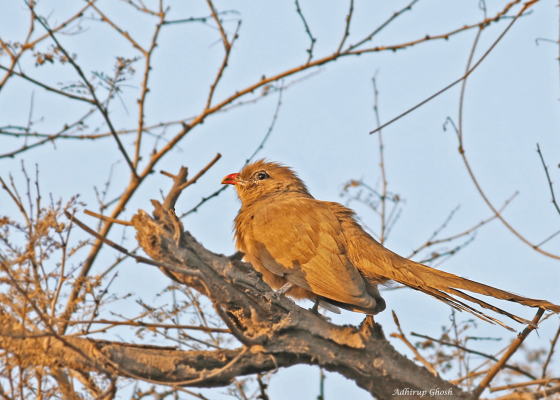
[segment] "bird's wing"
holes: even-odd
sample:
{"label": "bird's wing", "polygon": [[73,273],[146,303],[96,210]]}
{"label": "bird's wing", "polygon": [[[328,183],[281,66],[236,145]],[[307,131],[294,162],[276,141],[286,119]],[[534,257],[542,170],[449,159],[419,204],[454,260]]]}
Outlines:
{"label": "bird's wing", "polygon": [[251,220],[251,233],[247,239],[248,251],[273,273],[284,277],[289,281],[320,296],[337,301],[367,308],[376,306],[376,302],[366,291],[365,282],[347,256],[346,243],[340,223],[325,203],[305,197],[288,197],[278,201],[269,201],[254,208]]}

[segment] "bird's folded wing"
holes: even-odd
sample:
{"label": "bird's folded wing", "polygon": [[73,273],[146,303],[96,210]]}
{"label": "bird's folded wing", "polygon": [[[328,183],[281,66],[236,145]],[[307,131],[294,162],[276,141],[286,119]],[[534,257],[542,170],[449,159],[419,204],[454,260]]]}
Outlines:
{"label": "bird's folded wing", "polygon": [[252,234],[248,244],[251,252],[270,271],[285,278],[291,282],[318,295],[341,302],[366,307],[375,307],[375,300],[367,293],[363,278],[350,261],[346,253],[346,241],[342,233],[339,221],[325,204],[310,198],[295,198],[272,202],[255,209],[252,224]]}

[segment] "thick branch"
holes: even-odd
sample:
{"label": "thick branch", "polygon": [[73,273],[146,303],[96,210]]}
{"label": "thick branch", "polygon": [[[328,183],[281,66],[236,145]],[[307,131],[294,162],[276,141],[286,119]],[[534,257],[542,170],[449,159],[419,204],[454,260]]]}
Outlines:
{"label": "thick branch", "polygon": [[[142,211],[131,219],[137,231],[137,238],[146,253],[161,265],[161,269],[180,283],[193,287],[211,300],[217,312],[244,347],[234,350],[196,352],[200,359],[196,358],[194,352],[174,352],[173,357],[180,355],[197,374],[186,374],[181,370],[181,377],[171,370],[161,375],[172,384],[199,386],[218,386],[228,384],[235,376],[266,372],[277,368],[300,364],[318,365],[330,371],[338,372],[350,379],[379,399],[390,398],[396,389],[410,388],[411,394],[399,397],[410,398],[420,398],[420,392],[434,388],[451,389],[453,398],[466,398],[465,394],[456,387],[396,352],[384,337],[380,325],[373,326],[366,322],[359,328],[333,325],[321,317],[299,307],[289,299],[272,291],[250,264],[232,261],[225,256],[212,253],[199,244],[188,232],[176,232],[183,226],[175,220],[175,213],[171,211],[166,212],[158,202],[152,201],[156,207],[155,219]],[[123,360],[127,368],[138,368],[124,372],[145,379],[144,368],[137,361],[140,357]],[[198,274],[181,274],[176,271],[196,271]],[[170,365],[183,365],[183,361],[175,359]],[[149,375],[152,382],[157,374],[152,370]],[[173,270],[167,269],[165,265],[174,266]]]}

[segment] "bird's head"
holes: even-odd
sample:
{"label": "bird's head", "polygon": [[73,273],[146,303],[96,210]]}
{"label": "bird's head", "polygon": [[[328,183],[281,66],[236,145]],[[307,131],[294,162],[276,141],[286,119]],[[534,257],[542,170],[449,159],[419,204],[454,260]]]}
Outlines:
{"label": "bird's head", "polygon": [[234,185],[236,189],[241,202],[246,205],[260,198],[287,192],[298,192],[310,196],[307,187],[292,169],[279,163],[266,161],[262,159],[245,166],[240,173],[233,173],[226,176],[221,183]]}

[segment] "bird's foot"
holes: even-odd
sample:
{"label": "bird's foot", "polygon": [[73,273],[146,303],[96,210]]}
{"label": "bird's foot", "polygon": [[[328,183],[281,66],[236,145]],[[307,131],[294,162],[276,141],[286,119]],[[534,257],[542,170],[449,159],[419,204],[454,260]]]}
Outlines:
{"label": "bird's foot", "polygon": [[319,303],[319,299],[316,299],[314,305],[311,309],[308,310],[312,312],[315,314],[320,315],[318,311]]}
{"label": "bird's foot", "polygon": [[373,315],[367,315],[363,322],[361,323],[360,330],[364,335],[375,337],[373,338],[385,339],[384,334],[380,324],[375,323]]}
{"label": "bird's foot", "polygon": [[331,320],[331,318],[319,313],[318,309],[320,301],[319,299],[316,299],[313,307],[308,310],[310,311],[328,322],[332,321]]}

